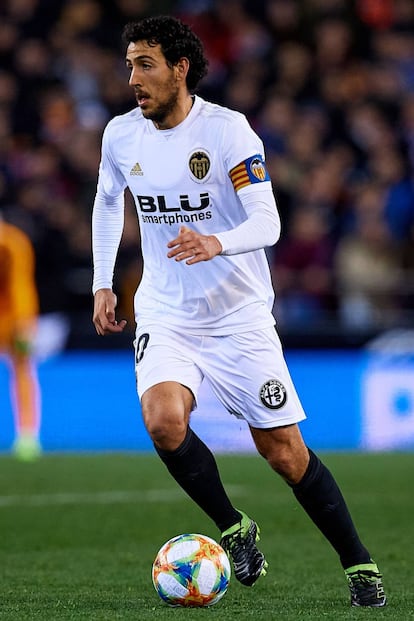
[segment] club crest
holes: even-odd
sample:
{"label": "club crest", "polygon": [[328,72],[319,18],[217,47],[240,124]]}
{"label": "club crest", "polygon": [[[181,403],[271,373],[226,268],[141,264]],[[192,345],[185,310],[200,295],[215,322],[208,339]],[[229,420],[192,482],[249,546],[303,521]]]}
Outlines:
{"label": "club crest", "polygon": [[195,180],[199,182],[204,180],[207,176],[210,169],[211,164],[209,155],[204,151],[200,150],[192,153],[189,159],[189,167],[192,175]]}
{"label": "club crest", "polygon": [[264,181],[266,177],[266,170],[263,162],[260,158],[256,157],[251,161],[250,166],[250,170],[253,175],[259,179],[259,180]]}

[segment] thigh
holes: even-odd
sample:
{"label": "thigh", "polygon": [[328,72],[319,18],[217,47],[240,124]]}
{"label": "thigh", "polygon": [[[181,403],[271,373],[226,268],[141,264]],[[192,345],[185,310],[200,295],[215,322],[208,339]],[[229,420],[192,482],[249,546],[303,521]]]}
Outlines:
{"label": "thigh", "polygon": [[174,383],[187,387],[192,394],[195,401],[203,376],[198,364],[199,348],[199,337],[194,337],[172,331],[164,327],[152,326],[137,327],[136,338],[134,343],[135,351],[135,370],[138,396],[142,400],[144,394],[153,387],[162,383]]}
{"label": "thigh", "polygon": [[229,412],[240,418],[244,418],[252,428],[267,429],[294,424],[304,419],[305,415],[285,361],[279,339],[273,327],[262,330],[224,337],[209,337],[203,350],[203,371],[211,386],[213,391]]}

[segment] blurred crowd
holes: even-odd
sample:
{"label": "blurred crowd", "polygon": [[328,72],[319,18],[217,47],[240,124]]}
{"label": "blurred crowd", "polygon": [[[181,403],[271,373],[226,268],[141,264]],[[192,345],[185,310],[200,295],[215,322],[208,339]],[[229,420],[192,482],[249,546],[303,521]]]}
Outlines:
{"label": "blurred crowd", "polygon": [[[282,239],[269,253],[276,292],[275,314],[281,328],[304,330],[323,325],[352,330],[413,325],[414,310],[414,2],[408,0],[168,0],[3,0],[0,6],[0,212],[5,219],[23,228],[35,247],[41,314],[62,314],[70,320],[70,332],[81,334],[91,329],[91,259],[90,224],[103,128],[111,117],[127,111],[136,105],[128,84],[121,33],[126,22],[153,14],[171,13],[189,22],[204,41],[210,68],[198,94],[244,113],[265,142],[266,156],[282,220]],[[132,295],[141,273],[138,223],[127,195],[126,227],[119,255],[116,283],[122,313],[133,328]]]}

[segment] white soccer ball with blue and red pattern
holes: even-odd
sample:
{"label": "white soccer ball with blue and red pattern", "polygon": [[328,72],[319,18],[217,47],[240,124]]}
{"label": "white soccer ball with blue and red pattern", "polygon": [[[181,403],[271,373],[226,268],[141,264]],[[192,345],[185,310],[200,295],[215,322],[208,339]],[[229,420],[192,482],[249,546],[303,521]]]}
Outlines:
{"label": "white soccer ball with blue and red pattern", "polygon": [[225,594],[229,584],[231,573],[230,563],[224,550],[218,543],[209,537],[199,534],[181,534],[167,541],[160,549],[154,561],[152,569],[152,578],[154,586],[161,599],[170,606],[197,607],[210,606],[217,603]]}

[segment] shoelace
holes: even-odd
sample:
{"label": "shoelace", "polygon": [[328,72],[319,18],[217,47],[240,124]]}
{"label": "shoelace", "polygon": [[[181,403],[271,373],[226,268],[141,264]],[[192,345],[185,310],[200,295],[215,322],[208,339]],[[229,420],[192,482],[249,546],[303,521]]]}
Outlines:
{"label": "shoelace", "polygon": [[222,543],[223,547],[233,555],[235,552],[237,557],[240,552],[247,547],[247,544],[250,538],[250,533],[248,532],[244,538],[242,534],[242,529],[240,529],[231,534],[224,538]]}
{"label": "shoelace", "polygon": [[356,581],[360,583],[365,586],[373,583],[373,580],[381,579],[383,575],[375,571],[367,570],[359,570],[348,575],[348,578],[352,581]]}

